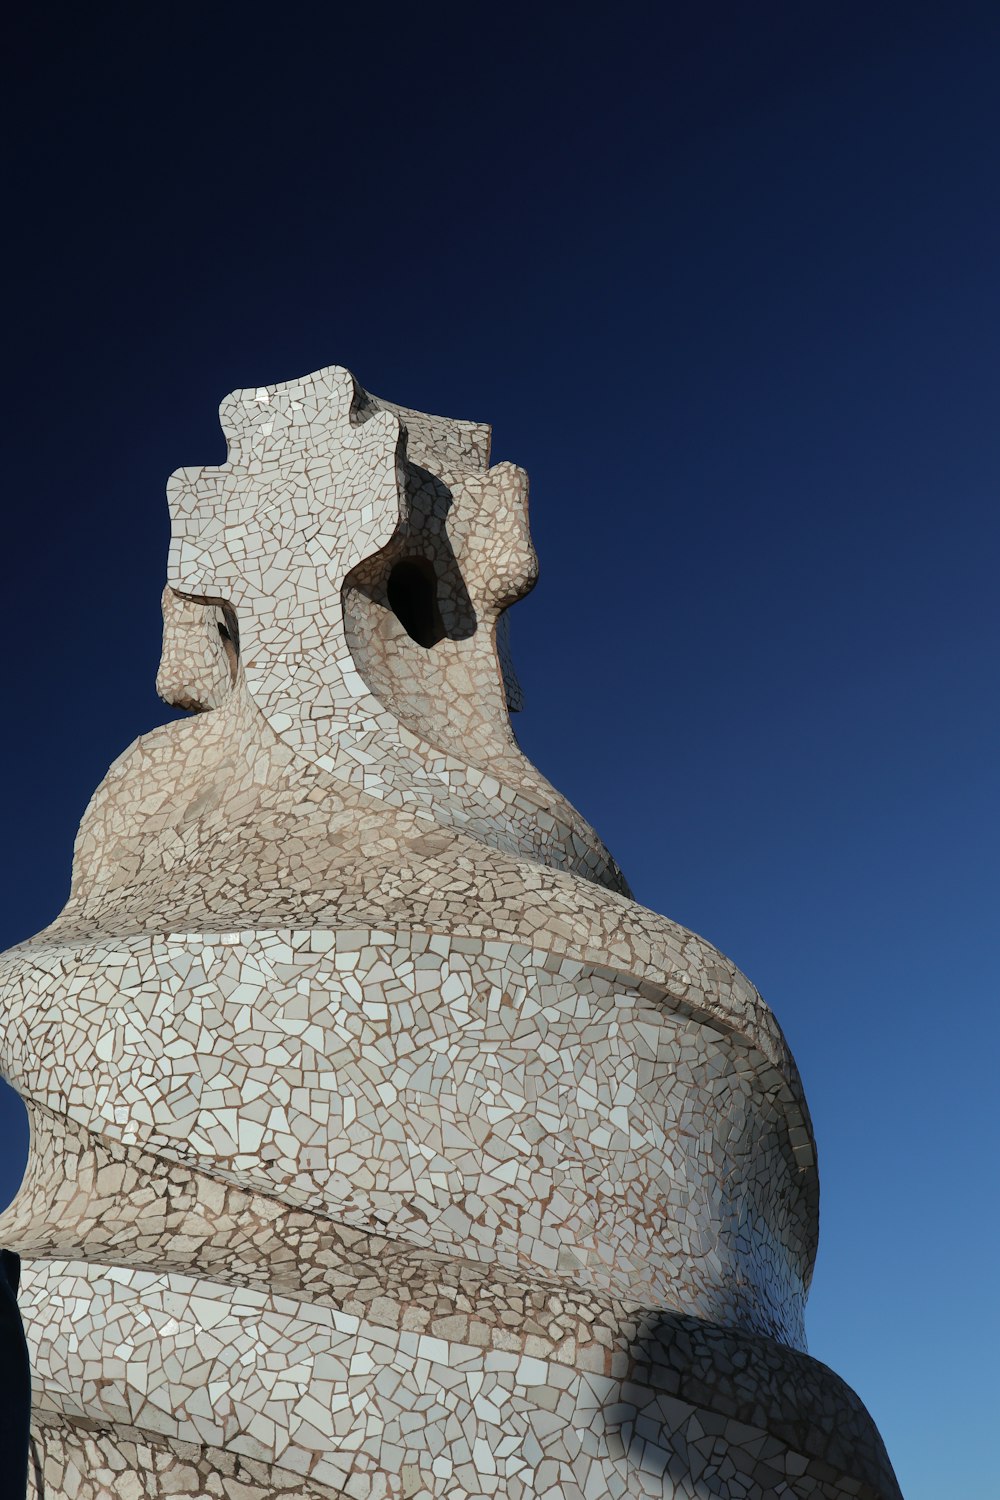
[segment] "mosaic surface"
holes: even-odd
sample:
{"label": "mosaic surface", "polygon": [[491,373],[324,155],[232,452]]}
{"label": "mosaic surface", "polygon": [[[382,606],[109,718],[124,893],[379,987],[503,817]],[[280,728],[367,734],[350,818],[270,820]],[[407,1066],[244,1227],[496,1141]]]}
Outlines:
{"label": "mosaic surface", "polygon": [[0,1221],[0,1242],[24,1256],[21,1302],[34,1370],[33,1493],[48,1500],[125,1500],[140,1496],[297,1497],[662,1497],[899,1496],[883,1447],[858,1398],[804,1351],[803,1312],[816,1248],[817,1178],[811,1127],[797,1072],[777,1023],[747,978],[705,941],[637,905],[600,838],[520,754],[508,714],[520,706],[505,613],[535,581],[524,472],[489,460],[489,429],[392,407],[334,367],[280,386],[234,393],[222,406],[227,463],[177,473],[168,488],[173,523],[158,690],[190,716],[141,737],[113,764],[80,825],[69,905],[46,931],[0,958],[3,1071],[30,1105],[33,1149],[21,1194]]}

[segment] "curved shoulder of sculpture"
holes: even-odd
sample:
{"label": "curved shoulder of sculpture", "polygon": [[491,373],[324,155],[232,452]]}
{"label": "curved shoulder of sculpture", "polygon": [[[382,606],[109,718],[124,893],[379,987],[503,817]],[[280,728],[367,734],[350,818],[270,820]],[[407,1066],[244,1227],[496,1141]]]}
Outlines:
{"label": "curved shoulder of sculpture", "polygon": [[227,924],[249,929],[295,925],[436,927],[459,934],[486,933],[611,968],[668,992],[673,1002],[746,1034],[772,1063],[791,1077],[791,1058],[777,1023],[749,980],[709,943],[626,896],[580,876],[580,860],[541,843],[533,860],[502,846],[494,827],[443,825],[419,807],[395,806],[347,787],[317,767],[304,766],[285,741],[265,724],[250,697],[236,690],[217,712],[194,715],[143,735],[113,764],[84,815],[77,841],[70,903],[40,939],[83,940],[92,933],[122,936],[143,931],[216,930]]}
{"label": "curved shoulder of sculpture", "polygon": [[[523,997],[511,1006],[530,1036],[534,989],[557,994],[557,1007],[624,1005],[635,1020],[635,1056],[674,1048],[678,1025],[715,1053],[723,1073],[746,1081],[764,1113],[782,1118],[782,1145],[795,1186],[795,1260],[807,1282],[815,1243],[816,1174],[810,1126],[795,1067],[776,1021],[748,980],[710,944],[625,897],[557,866],[515,856],[480,836],[354,790],[299,756],[264,722],[250,695],[236,687],[217,708],[144,735],[115,763],[83,819],[77,846],[72,899],[51,928],[3,959],[5,1072],[28,1097],[48,1102],[80,1093],[77,1118],[100,1130],[113,1129],[120,1073],[168,1067],[166,1060],[128,1063],[130,1027],[154,1035],[147,1006],[195,1015],[218,983],[250,992],[277,959],[286,975],[298,975],[323,1011],[336,1013],[341,975],[369,951],[366,971],[393,995],[388,975],[410,973],[416,951],[430,955],[444,1015],[464,993],[458,982],[486,995],[510,986]],[[406,980],[399,992],[400,1025],[411,1026]],[[326,1050],[333,1044],[327,1020],[309,1023]],[[137,1100],[125,1108],[128,1121],[151,1106]]]}
{"label": "curved shoulder of sculpture", "polygon": [[[722,1069],[747,1081],[762,1108],[778,1116],[796,1192],[800,1272],[808,1283],[815,1244],[818,1189],[812,1131],[797,1071],[778,1024],[750,981],[708,942],[631,900],[558,869],[511,857],[458,832],[391,815],[383,805],[332,808],[293,777],[298,803],[292,812],[273,793],[281,761],[299,771],[287,749],[276,744],[269,774],[237,757],[214,788],[192,788],[188,806],[150,797],[149,826],[127,833],[106,816],[100,835],[85,822],[80,844],[103,851],[104,883],[91,872],[85,888],[50,929],[1,961],[7,1017],[5,1070],[30,1097],[57,1098],[74,1080],[49,1077],[37,1038],[60,1035],[59,1052],[79,1064],[86,1034],[119,1033],[129,1013],[128,992],[167,997],[182,1013],[219,980],[204,969],[206,951],[252,975],[265,974],[276,950],[286,971],[333,999],[335,974],[370,949],[389,974],[409,968],[415,951],[436,955],[433,971],[447,1010],[454,997],[448,974],[482,960],[527,988],[523,1004],[529,1006],[532,986],[557,984],[566,994],[599,992],[648,1014],[654,1054],[662,1024],[680,1025],[718,1053]],[[193,744],[206,732],[208,715],[181,726]],[[252,796],[231,777],[235,765],[248,772],[260,795]],[[157,732],[142,753],[172,750],[171,736]]]}

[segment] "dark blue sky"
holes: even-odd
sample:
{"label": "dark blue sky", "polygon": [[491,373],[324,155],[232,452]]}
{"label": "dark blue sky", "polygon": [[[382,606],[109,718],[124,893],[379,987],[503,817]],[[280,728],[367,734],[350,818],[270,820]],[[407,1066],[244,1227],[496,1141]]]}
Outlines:
{"label": "dark blue sky", "polygon": [[[1000,9],[995,5],[465,6],[114,6],[20,15],[6,139],[15,146],[7,231],[8,431],[3,609],[7,728],[1,743],[7,874],[0,940],[12,943],[48,922],[65,900],[75,824],[110,761],[139,733],[171,716],[153,694],[167,529],[163,482],[174,467],[222,459],[216,405],[231,388],[286,379],[336,361],[390,400],[495,424],[495,453],[529,469],[541,584],[513,616],[514,647],[528,703],[516,726],[527,752],[600,828],[643,901],[707,935],[750,973],[780,1017],[801,1065],[819,1137],[824,1226],[809,1323],[812,1351],[857,1387],[882,1429],[908,1500],[985,1499],[995,1486],[995,1135],[998,734],[996,577],[1000,483]],[[20,1145],[6,1149],[9,1197]],[[20,1129],[7,1095],[2,1128]]]}

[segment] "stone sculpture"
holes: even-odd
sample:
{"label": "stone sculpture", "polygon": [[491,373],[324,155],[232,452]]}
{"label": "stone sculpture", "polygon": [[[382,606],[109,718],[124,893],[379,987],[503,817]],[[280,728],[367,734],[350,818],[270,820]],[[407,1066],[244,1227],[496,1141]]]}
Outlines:
{"label": "stone sculpture", "polygon": [[2,959],[3,1070],[30,1107],[33,1145],[24,1186],[0,1223],[0,1242],[23,1256],[21,1303],[34,1369],[32,1492],[49,1500],[158,1497],[550,1497],[898,1497],[880,1438],[855,1395],[803,1352],[803,1309],[816,1245],[817,1183],[812,1133],[795,1066],[777,1025],[751,984],[708,943],[634,903],[614,861],[587,823],[521,755],[508,721],[519,694],[506,646],[505,612],[535,581],[523,471],[489,461],[489,429],[405,410],[370,396],[336,367],[276,387],[234,393],[222,407],[228,462],[176,473],[168,490],[173,521],[159,691],[192,715],[139,738],[110,769],[79,829],[70,902],[52,926]]}

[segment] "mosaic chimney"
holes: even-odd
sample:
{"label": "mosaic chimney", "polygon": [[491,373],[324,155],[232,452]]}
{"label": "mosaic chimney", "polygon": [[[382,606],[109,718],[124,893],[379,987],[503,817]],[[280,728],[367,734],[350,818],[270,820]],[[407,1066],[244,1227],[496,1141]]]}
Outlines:
{"label": "mosaic chimney", "polygon": [[112,765],[80,824],[69,903],[50,927],[0,958],[3,1071],[29,1107],[32,1146],[23,1187],[0,1221],[0,1244],[21,1257],[20,1301],[34,1383],[28,1492],[37,1500],[342,1500],[602,1500],[629,1496],[732,1500],[900,1500],[882,1442],[858,1397],[805,1351],[803,1316],[816,1248],[818,1183],[813,1134],[798,1074],[778,1024],[750,981],[707,941],[637,904],[601,838],[520,752],[509,718],[522,702],[508,644],[507,613],[536,580],[523,470],[490,460],[489,427],[412,412],[371,395],[334,366],[296,381],[233,393],[220,410],[229,452],[223,465],[178,470],[167,489],[172,519],[159,693],[188,715],[140,737]]}

